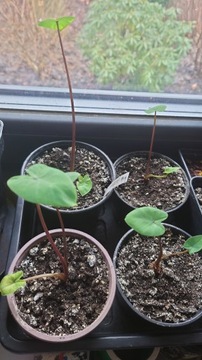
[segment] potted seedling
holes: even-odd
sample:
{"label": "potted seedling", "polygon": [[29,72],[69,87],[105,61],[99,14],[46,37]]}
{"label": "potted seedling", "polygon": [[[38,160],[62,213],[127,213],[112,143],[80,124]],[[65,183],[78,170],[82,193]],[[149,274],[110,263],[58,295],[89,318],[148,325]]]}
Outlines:
{"label": "potted seedling", "polygon": [[165,111],[166,107],[163,105],[158,105],[145,111],[148,114],[154,114],[153,126],[149,150],[149,152],[143,151],[135,151],[124,155],[117,159],[115,163],[115,169],[118,177],[126,173],[128,174],[127,180],[116,188],[115,191],[118,198],[125,208],[125,213],[127,213],[130,209],[143,206],[154,206],[169,212],[173,212],[182,206],[188,198],[189,192],[189,183],[185,173],[178,163],[164,155],[153,152],[157,118],[157,112]]}
{"label": "potted seedling", "polygon": [[191,236],[182,230],[169,224],[162,223],[168,218],[168,213],[160,209],[152,207],[143,207],[133,210],[126,215],[125,221],[132,229],[127,232],[122,238],[118,244],[114,254],[114,262],[117,276],[119,293],[122,299],[133,313],[140,315],[143,319],[158,325],[172,327],[176,327],[189,324],[201,317],[202,311],[202,265],[201,258],[198,252],[202,249],[202,235]]}
{"label": "potted seedling", "polygon": [[190,181],[190,199],[189,203],[190,209],[190,214],[193,232],[195,234],[200,234],[202,231],[202,224],[201,220],[202,212],[202,177],[200,176],[193,176]]}
{"label": "potted seedling", "polygon": [[73,91],[67,62],[61,32],[70,25],[74,21],[74,17],[60,17],[62,18],[39,20],[38,26],[57,32],[66,76],[71,107],[72,125],[72,132],[71,140],[58,141],[45,144],[33,151],[26,159],[22,168],[22,173],[24,173],[25,169],[31,164],[40,162],[41,163],[58,168],[63,171],[78,171],[81,175],[83,184],[92,182],[92,186],[85,199],[79,192],[77,204],[74,208],[63,209],[62,211],[68,214],[80,214],[81,211],[90,212],[91,215],[95,214],[95,210],[107,200],[111,193],[109,191],[105,197],[105,190],[113,180],[115,176],[114,166],[108,156],[103,151],[92,145],[76,141],[76,118]]}
{"label": "potted seedling", "polygon": [[[65,173],[60,170],[41,164],[35,164],[28,168],[26,174],[12,177],[8,181],[8,187],[17,195],[26,201],[36,204],[37,212],[44,232],[36,236],[23,245],[14,258],[8,273],[2,280],[0,284],[0,293],[7,296],[9,307],[14,318],[26,332],[36,338],[51,342],[64,342],[77,339],[92,331],[104,319],[112,304],[115,293],[115,275],[112,262],[107,252],[99,242],[91,236],[81,231],[65,228],[60,211],[62,207],[72,207],[76,205],[77,193],[74,183],[80,174],[73,172]],[[41,204],[55,206],[60,228],[49,230],[41,210]]]}
{"label": "potted seedling", "polygon": [[195,198],[195,200],[197,204],[198,210],[199,208],[200,215],[202,215],[202,177],[200,176],[196,176],[191,179],[191,188]]}
{"label": "potted seedling", "polygon": [[180,148],[179,153],[181,160],[181,161],[189,179],[191,180],[193,177],[198,176],[198,177],[202,176],[202,155],[201,150],[200,148],[196,149],[193,149],[189,148],[187,149],[181,149]]}

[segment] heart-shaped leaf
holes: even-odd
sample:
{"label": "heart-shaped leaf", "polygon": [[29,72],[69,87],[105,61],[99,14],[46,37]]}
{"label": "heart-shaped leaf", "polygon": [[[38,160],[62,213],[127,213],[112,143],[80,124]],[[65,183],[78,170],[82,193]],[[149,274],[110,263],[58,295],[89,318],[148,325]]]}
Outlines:
{"label": "heart-shaped leaf", "polygon": [[152,114],[156,112],[164,112],[166,110],[167,106],[163,105],[157,105],[153,107],[152,107],[147,110],[145,110],[145,113],[149,115],[150,114]]}
{"label": "heart-shaped leaf", "polygon": [[3,296],[5,296],[13,293],[26,285],[26,281],[22,279],[23,275],[23,271],[20,271],[4,276],[0,283],[0,294]]}
{"label": "heart-shaped leaf", "polygon": [[92,188],[92,181],[90,177],[87,174],[83,176],[81,174],[78,178],[78,181],[76,182],[77,188],[79,192],[82,195],[80,196],[84,196],[89,193]]}
{"label": "heart-shaped leaf", "polygon": [[168,175],[172,173],[177,173],[175,172],[179,171],[180,167],[176,166],[172,167],[165,167],[163,173],[164,174]]}
{"label": "heart-shaped leaf", "polygon": [[139,208],[133,210],[129,213],[126,215],[125,220],[128,225],[138,233],[144,236],[160,236],[164,234],[165,230],[165,228],[162,223],[166,218],[167,220],[168,215],[165,211],[152,207],[145,207],[147,206]]}
{"label": "heart-shaped leaf", "polygon": [[27,174],[23,175],[15,176],[9,179],[7,183],[9,188],[17,195],[21,197],[25,200],[32,203],[39,204],[47,205],[59,208],[62,207],[66,207],[66,208],[75,206],[77,201],[77,195],[76,188],[68,174],[62,171],[55,168],[50,167],[43,164],[36,164],[31,166],[27,170]]}
{"label": "heart-shaped leaf", "polygon": [[189,237],[185,242],[183,246],[184,248],[188,250],[190,254],[196,253],[197,252],[201,250],[202,250],[202,235],[194,235],[196,236]]}
{"label": "heart-shaped leaf", "polygon": [[57,30],[57,23],[60,31],[61,31],[71,24],[75,19],[75,17],[68,16],[70,17],[64,17],[53,19],[46,19],[38,22],[38,25],[42,27],[50,29]]}
{"label": "heart-shaped leaf", "polygon": [[78,177],[81,175],[77,172],[68,172],[67,175],[72,181],[73,182],[78,179]]}

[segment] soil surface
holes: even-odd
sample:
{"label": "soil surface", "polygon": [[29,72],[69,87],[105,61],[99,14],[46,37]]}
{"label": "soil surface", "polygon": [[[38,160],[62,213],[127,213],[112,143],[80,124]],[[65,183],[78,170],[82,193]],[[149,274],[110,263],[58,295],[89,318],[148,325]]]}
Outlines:
{"label": "soil surface", "polygon": [[196,314],[198,310],[202,308],[202,264],[201,257],[196,253],[190,256],[187,252],[184,254],[170,255],[184,251],[183,246],[185,239],[184,235],[175,233],[168,227],[165,233],[161,238],[164,258],[161,262],[161,270],[158,276],[154,273],[153,262],[157,259],[159,251],[159,245],[158,238],[149,237],[145,237],[132,233],[132,237],[122,244],[121,248],[118,254],[116,263],[118,280],[123,291],[133,306],[149,318],[155,320],[168,323],[177,323],[185,321],[189,319]]}
{"label": "soil surface", "polygon": [[200,187],[196,187],[195,189],[195,193],[201,207],[202,207],[202,188]]}
{"label": "soil surface", "polygon": [[202,154],[199,152],[201,151],[187,150],[182,150],[182,157],[188,172],[190,173],[191,177],[196,176],[202,176]]}
{"label": "soil surface", "polygon": [[135,152],[134,155],[128,155],[118,162],[115,167],[118,176],[123,174],[129,172],[128,181],[115,189],[119,196],[128,204],[133,208],[144,206],[154,206],[167,211],[173,209],[182,203],[185,199],[187,180],[185,174],[180,167],[177,172],[164,176],[163,172],[166,167],[172,167],[177,165],[164,158],[152,156],[149,174],[152,176],[145,180],[146,169],[147,165],[147,154],[139,155],[135,156]]}
{"label": "soil surface", "polygon": [[189,346],[185,347],[179,346],[180,347],[175,347],[163,348],[161,349],[159,354],[156,360],[202,360],[202,347],[200,346]]}
{"label": "soil surface", "polygon": [[[29,281],[24,289],[15,295],[19,309],[20,317],[31,326],[41,332],[59,336],[76,333],[82,330],[93,322],[100,313],[107,299],[109,286],[108,274],[108,270],[102,256],[96,246],[92,245],[83,239],[67,238],[67,256],[69,276],[65,283],[58,279],[51,278]],[[32,248],[27,256],[22,262],[18,268],[24,272],[24,278],[39,274],[48,273],[55,273],[62,272],[61,266],[49,243],[45,241],[40,244]],[[61,239],[58,238],[54,240],[61,250]]]}

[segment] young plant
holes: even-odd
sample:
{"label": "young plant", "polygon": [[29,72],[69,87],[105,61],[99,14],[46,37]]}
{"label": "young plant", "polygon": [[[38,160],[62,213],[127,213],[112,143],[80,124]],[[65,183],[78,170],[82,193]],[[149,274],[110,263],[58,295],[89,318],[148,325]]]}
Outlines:
{"label": "young plant", "polygon": [[161,175],[151,174],[152,173],[148,174],[147,179],[152,178],[152,177],[155,178],[166,178],[169,174],[176,173],[180,168],[177,166],[173,167],[167,167],[163,168],[163,171]]}
{"label": "young plant", "polygon": [[180,252],[171,253],[168,255],[163,255],[163,246],[162,242],[161,237],[165,232],[165,227],[162,222],[167,219],[168,215],[165,211],[153,207],[145,206],[146,207],[137,208],[128,213],[125,218],[125,222],[134,230],[139,234],[148,237],[158,237],[159,247],[159,253],[156,260],[150,264],[150,267],[153,268],[155,275],[158,276],[161,272],[161,262],[162,260],[172,256],[178,256],[187,253],[192,254],[201,250],[202,248],[202,235],[198,235],[192,236],[187,239],[183,245],[185,250]]}
{"label": "young plant", "polygon": [[[19,271],[13,274],[6,275],[0,282],[0,291],[1,295],[7,295],[15,291],[26,284],[26,282],[34,279],[48,277],[57,277],[64,281],[68,278],[68,266],[66,256],[66,246],[64,225],[59,208],[66,207],[64,208],[75,207],[77,200],[77,191],[74,182],[79,178],[80,174],[75,172],[66,173],[62,171],[43,164],[36,164],[30,166],[26,171],[25,175],[12,176],[7,182],[8,187],[18,196],[23,198],[24,200],[35,204],[42,227],[55,253],[59,259],[63,269],[63,272],[59,273],[43,274],[24,279],[23,278],[23,273]],[[49,231],[42,213],[40,204],[56,207],[58,217],[62,231],[63,241],[63,255],[56,245]]]}
{"label": "young plant", "polygon": [[21,271],[17,271],[17,272],[4,276],[2,280],[0,282],[0,295],[5,296],[6,296],[15,292],[26,285],[26,282],[23,278],[22,280],[23,274],[23,272]]}
{"label": "young plant", "polygon": [[[65,55],[63,43],[61,33],[61,31],[68,27],[76,18],[70,16],[68,17],[62,17],[54,19],[47,19],[38,22],[38,25],[45,28],[50,29],[57,31],[61,52],[65,70],[67,81],[69,92],[71,106],[72,122],[72,143],[71,147],[70,166],[70,172],[73,172],[75,167],[75,163],[76,141],[76,118],[75,111],[74,100],[71,81],[67,63]],[[81,196],[86,195],[92,188],[92,182],[89,176],[87,174],[83,176],[79,175],[76,185],[79,192]]]}
{"label": "young plant", "polygon": [[76,127],[75,110],[73,94],[70,76],[66,59],[64,49],[63,43],[61,35],[61,31],[65,29],[67,27],[73,22],[75,18],[70,16],[68,17],[62,17],[54,19],[47,19],[38,22],[38,25],[45,28],[50,29],[57,31],[59,43],[60,45],[65,71],[68,85],[70,100],[71,105],[72,121],[72,141],[71,152],[70,167],[70,171],[74,171],[75,163],[76,140]]}
{"label": "young plant", "polygon": [[166,106],[164,105],[159,105],[152,107],[145,111],[146,114],[151,115],[149,114],[154,114],[153,126],[151,138],[150,144],[149,153],[147,161],[146,169],[144,177],[144,179],[147,181],[151,176],[154,177],[156,176],[151,174],[150,173],[151,159],[153,148],[155,135],[156,127],[157,116],[157,112],[163,112],[166,110]]}

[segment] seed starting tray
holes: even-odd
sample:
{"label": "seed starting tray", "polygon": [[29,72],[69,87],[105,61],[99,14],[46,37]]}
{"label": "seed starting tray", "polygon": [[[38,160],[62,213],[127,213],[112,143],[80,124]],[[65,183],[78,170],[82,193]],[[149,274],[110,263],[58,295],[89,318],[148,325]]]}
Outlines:
{"label": "seed starting tray", "polygon": [[[2,296],[0,306],[0,326],[1,341],[4,347],[13,352],[26,353],[83,350],[93,350],[129,348],[138,348],[160,346],[160,347],[167,346],[201,344],[202,340],[202,319],[187,326],[167,328],[151,324],[142,319],[137,315],[131,316],[123,306],[116,295],[112,308],[102,323],[92,332],[87,336],[75,341],[57,344],[58,343],[48,343],[32,338],[25,333],[14,320],[9,311],[6,298]],[[88,220],[80,221],[80,225],[79,229],[89,233],[100,241],[106,248],[112,257],[117,243],[123,234],[129,229],[122,219],[121,208],[114,193],[107,201],[102,208],[97,217],[90,222],[90,227]],[[7,217],[2,235],[3,240],[7,234],[10,238],[10,247],[8,255],[7,269],[18,249],[27,241],[35,235],[42,232],[36,212],[35,206],[18,199],[14,212],[13,205],[8,205]],[[175,218],[169,218],[167,222],[178,226],[190,233],[194,233],[194,222],[190,221],[190,217],[194,210],[194,206],[193,197],[190,197],[184,206],[175,214]],[[48,212],[45,217],[51,228],[58,227],[58,224],[53,224],[53,219],[49,219]],[[73,224],[68,224],[64,218],[65,227],[77,227]]]}

